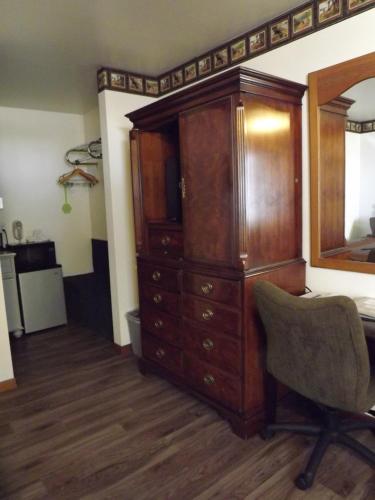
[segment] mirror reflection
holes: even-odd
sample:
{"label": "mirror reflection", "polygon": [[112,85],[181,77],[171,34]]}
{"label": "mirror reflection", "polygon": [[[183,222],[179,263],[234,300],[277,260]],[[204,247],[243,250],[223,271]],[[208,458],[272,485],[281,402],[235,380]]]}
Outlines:
{"label": "mirror reflection", "polygon": [[375,98],[375,78],[371,78],[355,85],[338,97],[320,107],[321,171],[320,195],[321,203],[321,256],[325,257],[375,263]]}

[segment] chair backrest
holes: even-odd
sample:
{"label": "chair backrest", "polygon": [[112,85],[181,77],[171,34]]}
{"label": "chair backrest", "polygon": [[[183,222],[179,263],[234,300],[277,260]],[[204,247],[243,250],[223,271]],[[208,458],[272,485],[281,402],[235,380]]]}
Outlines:
{"label": "chair backrest", "polygon": [[280,381],[297,392],[314,401],[335,408],[350,411],[362,411],[366,409],[366,401],[370,377],[369,358],[363,327],[355,304],[350,298],[341,296],[311,299],[292,296],[269,282],[258,281],[253,288],[258,309],[267,334],[267,370]]}
{"label": "chair backrest", "polygon": [[375,237],[375,217],[370,217],[369,220],[370,225],[373,237],[374,235]]}
{"label": "chair backrest", "polygon": [[367,261],[368,262],[375,262],[375,249],[371,249],[368,254]]}

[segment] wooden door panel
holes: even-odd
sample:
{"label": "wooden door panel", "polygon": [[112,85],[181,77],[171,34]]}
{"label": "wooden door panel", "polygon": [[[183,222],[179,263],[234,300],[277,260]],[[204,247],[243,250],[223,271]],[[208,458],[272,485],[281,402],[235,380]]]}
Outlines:
{"label": "wooden door panel", "polygon": [[249,267],[255,268],[298,258],[301,252],[301,228],[300,205],[301,190],[300,125],[300,110],[292,104],[258,96],[244,96],[246,129],[245,140],[246,147],[247,189],[246,197],[248,232],[248,256]]}
{"label": "wooden door panel", "polygon": [[194,261],[225,265],[230,265],[233,261],[233,186],[232,133],[232,101],[230,96],[190,110],[180,115],[180,139],[182,167],[185,185],[185,195],[183,199],[184,251],[185,258]]}
{"label": "wooden door panel", "polygon": [[320,152],[320,173],[321,177],[320,188],[321,218],[321,251],[323,252],[345,246],[345,131],[346,119],[345,115],[330,112],[321,108],[320,115]]}
{"label": "wooden door panel", "polygon": [[143,204],[144,215],[146,220],[166,219],[166,202],[165,179],[165,164],[167,159],[174,156],[178,158],[177,146],[173,139],[173,135],[163,132],[153,132],[139,131],[139,145],[142,174]]}

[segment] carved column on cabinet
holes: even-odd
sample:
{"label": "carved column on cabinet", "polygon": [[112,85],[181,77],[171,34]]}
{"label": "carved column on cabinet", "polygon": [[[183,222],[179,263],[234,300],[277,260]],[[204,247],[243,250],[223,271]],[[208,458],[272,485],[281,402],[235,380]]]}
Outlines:
{"label": "carved column on cabinet", "polygon": [[144,244],[144,215],[142,199],[142,177],[140,161],[139,140],[139,129],[133,129],[130,133],[131,164],[133,195],[134,224],[135,228],[136,252],[140,253]]}
{"label": "carved column on cabinet", "polygon": [[238,218],[239,264],[241,269],[246,269],[248,265],[248,257],[247,246],[248,242],[246,197],[248,176],[246,166],[245,143],[245,116],[243,103],[240,101],[236,108],[236,133],[237,169],[238,199]]}

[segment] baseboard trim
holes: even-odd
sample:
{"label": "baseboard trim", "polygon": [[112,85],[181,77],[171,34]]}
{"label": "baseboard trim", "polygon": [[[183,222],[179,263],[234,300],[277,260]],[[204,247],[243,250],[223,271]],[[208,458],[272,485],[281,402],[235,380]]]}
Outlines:
{"label": "baseboard trim", "polygon": [[12,379],[11,379],[0,382],[0,392],[5,392],[7,391],[16,389],[17,387],[16,379],[14,378]]}
{"label": "baseboard trim", "polygon": [[132,347],[131,344],[126,345],[122,346],[118,345],[119,344],[114,344],[114,347],[117,353],[127,358],[133,355]]}

